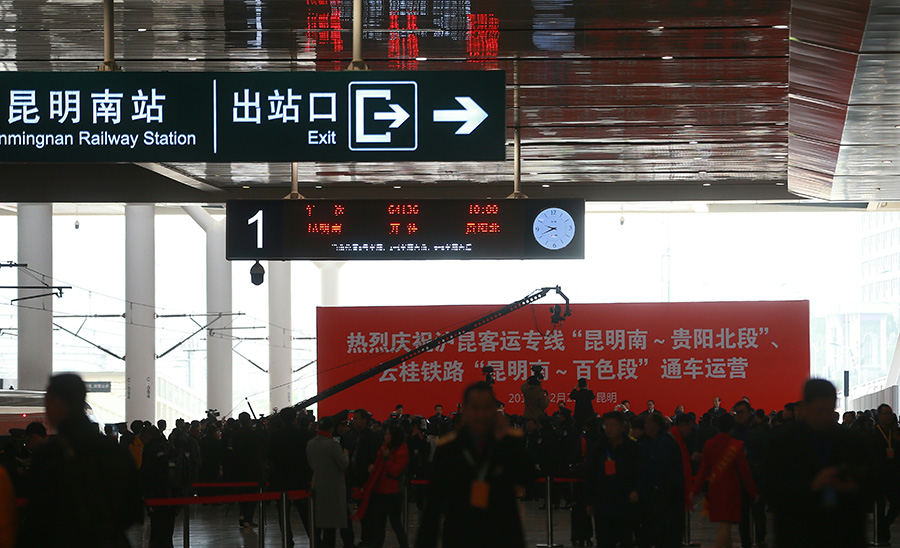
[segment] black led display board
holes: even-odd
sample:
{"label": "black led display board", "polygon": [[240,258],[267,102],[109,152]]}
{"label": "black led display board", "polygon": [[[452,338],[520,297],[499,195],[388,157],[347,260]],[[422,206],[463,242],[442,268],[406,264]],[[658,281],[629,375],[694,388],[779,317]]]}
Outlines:
{"label": "black led display board", "polygon": [[505,74],[501,71],[416,72],[324,72],[159,73],[95,72],[74,73],[0,72],[0,162],[281,162],[304,161],[342,162],[361,161],[497,161],[505,159]]}
{"label": "black led display board", "polygon": [[226,253],[229,260],[293,259],[326,260],[482,259],[584,259],[584,199],[511,199],[506,200],[246,200],[228,201],[226,208]]}

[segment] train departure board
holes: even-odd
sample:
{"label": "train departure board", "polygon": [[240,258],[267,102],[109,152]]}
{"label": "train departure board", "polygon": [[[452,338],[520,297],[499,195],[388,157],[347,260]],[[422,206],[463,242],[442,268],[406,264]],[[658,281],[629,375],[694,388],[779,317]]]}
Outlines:
{"label": "train departure board", "polygon": [[440,259],[584,259],[584,199],[503,199],[494,200],[237,200],[227,202],[227,259],[232,260],[407,260]]}

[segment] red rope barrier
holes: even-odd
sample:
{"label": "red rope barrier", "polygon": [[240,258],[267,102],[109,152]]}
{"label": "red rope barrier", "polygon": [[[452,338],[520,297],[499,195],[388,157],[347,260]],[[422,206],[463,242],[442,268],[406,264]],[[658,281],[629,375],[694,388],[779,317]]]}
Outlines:
{"label": "red rope barrier", "polygon": [[[579,483],[585,480],[578,478],[554,478],[551,480],[555,483]],[[410,483],[412,485],[426,485],[430,484],[430,480],[411,480]],[[539,478],[535,481],[538,483],[546,483],[548,479],[544,478]]]}
{"label": "red rope barrier", "polygon": [[305,499],[311,497],[312,493],[310,491],[302,490],[296,490],[292,491],[287,491],[289,500],[298,500]]}
{"label": "red rope barrier", "polygon": [[[258,493],[227,495],[219,496],[205,496],[162,498],[147,499],[144,505],[153,507],[162,506],[176,506],[246,502],[272,501],[281,499],[281,492],[266,492],[264,493]],[[304,490],[287,491],[289,500],[298,500],[307,498],[312,494],[308,491]]]}
{"label": "red rope barrier", "polygon": [[210,504],[240,502],[254,502],[270,500],[276,500],[280,498],[280,493],[270,492],[272,493],[259,493],[219,496],[185,497],[163,498],[145,499],[145,506],[178,506],[204,504]]}
{"label": "red rope barrier", "polygon": [[[145,500],[145,505],[153,507],[162,506],[177,506],[244,502],[253,502],[279,500],[282,492],[266,492],[264,493],[256,493],[214,496],[200,496],[165,498],[154,498]],[[293,490],[287,492],[289,500],[301,500],[311,497],[311,492],[306,490]],[[23,498],[17,498],[16,505],[20,507],[24,507],[28,504],[28,500]]]}
{"label": "red rope barrier", "polygon": [[[579,483],[585,480],[578,478],[552,478],[553,483]],[[535,481],[538,483],[546,483],[548,479],[544,478],[539,478]]]}
{"label": "red rope barrier", "polygon": [[191,485],[195,488],[214,488],[247,487],[258,487],[260,483],[256,482],[201,482],[199,483],[194,483]]}

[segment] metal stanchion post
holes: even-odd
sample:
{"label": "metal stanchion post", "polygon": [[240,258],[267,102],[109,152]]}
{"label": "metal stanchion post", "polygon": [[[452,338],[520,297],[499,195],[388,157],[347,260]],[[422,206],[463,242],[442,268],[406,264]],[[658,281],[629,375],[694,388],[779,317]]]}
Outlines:
{"label": "metal stanchion post", "polygon": [[869,545],[874,546],[878,546],[878,508],[878,504],[876,499],[873,505],[873,517],[872,524],[873,522],[872,531],[872,539]]}
{"label": "metal stanchion post", "polygon": [[748,521],[749,533],[751,540],[751,546],[757,546],[755,528],[754,513],[755,509],[753,500],[749,502],[750,505],[748,517]]}
{"label": "metal stanchion post", "polygon": [[[258,538],[258,548],[264,548],[265,544],[265,535],[266,529],[265,510],[264,501],[260,500],[259,504],[258,517],[259,521]],[[261,484],[258,491],[261,496],[264,492],[264,487]]]}
{"label": "metal stanchion post", "polygon": [[684,513],[685,517],[684,537],[683,544],[684,547],[694,548],[701,547],[700,543],[692,542],[691,521],[691,512],[686,509]]}
{"label": "metal stanchion post", "polygon": [[546,508],[547,528],[547,544],[537,544],[538,548],[563,548],[561,544],[554,544],[553,522],[551,492],[551,485],[553,480],[549,475],[546,479],[546,502],[545,504]]}
{"label": "metal stanchion post", "polygon": [[282,524],[282,548],[288,548],[289,544],[288,532],[290,523],[289,503],[288,494],[287,492],[282,492],[280,502],[281,506]]}
{"label": "metal stanchion post", "polygon": [[317,539],[318,531],[316,525],[315,505],[314,500],[314,491],[310,494],[308,507],[309,509],[309,523],[311,531],[310,532],[310,548],[316,548],[317,544]]}
{"label": "metal stanchion post", "polygon": [[189,519],[190,505],[185,505],[183,508],[183,548],[190,548],[190,534]]}
{"label": "metal stanchion post", "polygon": [[403,529],[408,535],[409,531],[409,492],[411,488],[409,481],[405,481],[403,486],[402,503],[402,512],[401,516]]}

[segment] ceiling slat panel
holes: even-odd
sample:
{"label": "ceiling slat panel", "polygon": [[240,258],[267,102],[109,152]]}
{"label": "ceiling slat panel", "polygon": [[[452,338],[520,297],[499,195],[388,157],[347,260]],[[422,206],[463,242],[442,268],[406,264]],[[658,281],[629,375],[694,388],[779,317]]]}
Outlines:
{"label": "ceiling slat panel", "polygon": [[[507,74],[507,136],[513,142],[513,81],[519,81],[524,183],[534,189],[549,183],[551,192],[582,192],[593,185],[616,189],[645,186],[654,190],[672,186],[695,198],[709,180],[747,194],[760,187],[783,194],[788,146],[788,29],[790,0],[401,0],[366,2],[364,56],[372,70],[505,70]],[[116,3],[118,63],[128,71],[172,71],[343,70],[350,60],[352,0],[208,0],[192,2],[132,0]],[[102,8],[98,0],[65,1],[15,0],[13,10],[0,10],[0,69],[42,71],[93,71],[102,59]],[[339,186],[349,192],[417,185],[439,194],[472,187],[471,192],[495,193],[513,178],[510,161],[481,163],[415,163],[301,164],[301,182],[310,194]],[[288,164],[177,164],[194,177],[238,193],[288,185],[290,176]]]}

